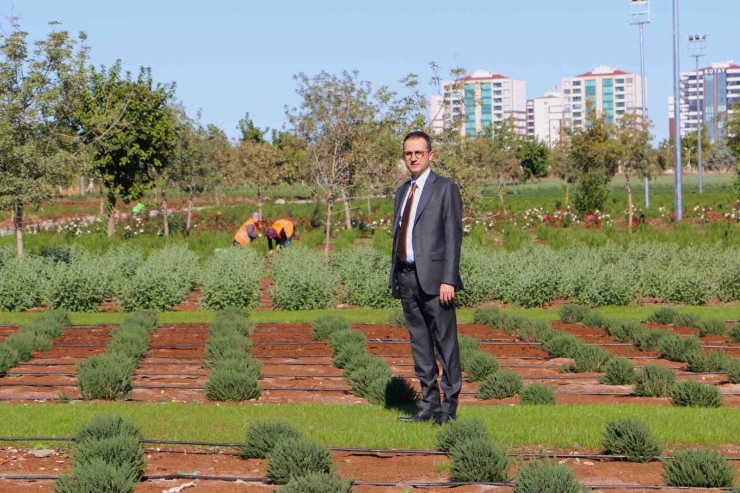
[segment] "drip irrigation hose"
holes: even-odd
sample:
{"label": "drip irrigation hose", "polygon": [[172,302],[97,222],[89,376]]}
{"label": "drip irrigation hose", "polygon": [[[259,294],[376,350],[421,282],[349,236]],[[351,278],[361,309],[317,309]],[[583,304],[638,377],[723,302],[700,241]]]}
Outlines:
{"label": "drip irrigation hose", "polygon": [[[517,483],[507,482],[453,482],[449,481],[433,482],[404,481],[391,482],[355,481],[352,485],[359,486],[393,487],[428,488],[451,488],[465,486],[488,486],[515,487]],[[246,483],[274,484],[271,479],[264,477],[257,477],[221,476],[177,473],[176,474],[146,475],[142,477],[142,481],[173,480],[191,480],[233,482],[240,481]],[[701,488],[668,486],[664,485],[610,484],[603,485],[595,484],[586,484],[585,487],[594,490],[622,489],[639,490],[658,490],[725,491],[732,490],[732,487],[716,488]],[[0,479],[16,481],[34,481],[57,480],[60,476],[50,475],[0,475]]]}

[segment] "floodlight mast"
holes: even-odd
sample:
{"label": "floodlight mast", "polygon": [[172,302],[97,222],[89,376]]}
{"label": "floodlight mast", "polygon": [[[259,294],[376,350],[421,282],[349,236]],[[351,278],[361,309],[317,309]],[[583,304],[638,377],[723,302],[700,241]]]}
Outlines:
{"label": "floodlight mast", "polygon": [[[649,131],[648,124],[648,112],[645,72],[644,31],[644,25],[651,23],[650,8],[649,0],[629,0],[630,8],[631,25],[636,25],[639,27],[640,47],[640,55],[642,107],[642,114],[644,123],[646,127],[646,131]],[[644,182],[645,208],[650,209],[650,192],[649,169],[647,171]]]}
{"label": "floodlight mast", "polygon": [[691,56],[695,58],[696,62],[695,84],[696,88],[697,116],[697,127],[698,164],[697,168],[698,176],[698,192],[703,194],[703,160],[702,151],[703,129],[703,106],[704,84],[702,84],[702,89],[700,94],[699,80],[700,76],[699,61],[701,57],[705,56],[705,52],[707,35],[689,35],[689,39],[688,48]]}
{"label": "floodlight mast", "polygon": [[683,218],[682,176],[681,150],[680,99],[680,61],[679,56],[680,52],[679,37],[679,4],[678,0],[673,0],[673,34],[674,96],[674,145],[675,167],[675,221],[680,222]]}

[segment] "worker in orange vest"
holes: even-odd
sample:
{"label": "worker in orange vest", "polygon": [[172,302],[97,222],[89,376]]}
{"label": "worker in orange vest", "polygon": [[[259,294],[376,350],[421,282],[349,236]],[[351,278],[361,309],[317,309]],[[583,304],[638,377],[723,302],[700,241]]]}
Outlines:
{"label": "worker in orange vest", "polygon": [[251,241],[260,236],[259,232],[261,228],[261,215],[257,212],[253,212],[248,220],[241,225],[234,237],[234,246],[241,246],[245,247],[249,245]]}
{"label": "worker in orange vest", "polygon": [[292,241],[295,231],[296,222],[290,219],[280,219],[275,222],[266,230],[266,234],[268,241],[269,248],[272,252],[274,240],[278,249],[287,248]]}

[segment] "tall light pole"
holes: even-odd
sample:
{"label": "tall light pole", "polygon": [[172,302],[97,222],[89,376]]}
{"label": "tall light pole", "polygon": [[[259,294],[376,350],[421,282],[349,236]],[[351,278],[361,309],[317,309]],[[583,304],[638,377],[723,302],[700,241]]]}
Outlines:
{"label": "tall light pole", "polygon": [[702,93],[700,97],[699,80],[700,75],[699,68],[699,58],[705,55],[705,48],[707,35],[689,35],[689,49],[690,55],[696,59],[696,88],[697,114],[698,112],[697,121],[698,161],[698,192],[703,193],[703,166],[702,151],[703,129],[703,95],[705,91],[703,90],[704,84],[702,84]]}
{"label": "tall light pole", "polygon": [[673,0],[673,33],[674,97],[674,116],[675,174],[675,217],[677,222],[683,220],[682,175],[681,150],[681,140],[680,107],[681,103],[680,94],[680,64],[679,55],[680,51],[679,38],[679,5],[678,0]]}
{"label": "tall light pole", "polygon": [[[631,25],[636,25],[639,27],[640,45],[640,58],[641,78],[642,100],[642,113],[644,124],[648,126],[647,100],[645,70],[644,41],[644,25],[650,23],[650,7],[649,0],[630,0],[630,9]],[[644,183],[645,205],[646,210],[650,208],[650,193],[649,170],[647,170]]]}

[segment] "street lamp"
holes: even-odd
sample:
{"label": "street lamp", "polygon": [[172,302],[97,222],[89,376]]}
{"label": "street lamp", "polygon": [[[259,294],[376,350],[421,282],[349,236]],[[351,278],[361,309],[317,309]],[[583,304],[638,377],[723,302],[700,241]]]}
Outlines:
{"label": "street lamp", "polygon": [[[639,27],[640,43],[640,58],[641,78],[642,100],[642,114],[645,126],[648,126],[647,99],[646,90],[645,67],[644,44],[644,25],[650,23],[650,7],[649,0],[629,0],[630,4],[630,9],[631,25],[636,25]],[[645,208],[650,209],[649,173],[649,169],[645,177],[644,191],[645,195]]]}
{"label": "street lamp", "polygon": [[673,33],[674,97],[674,119],[675,125],[674,129],[675,181],[675,217],[677,222],[683,220],[682,174],[681,153],[680,97],[680,64],[679,55],[680,51],[679,40],[679,5],[678,0],[673,0]]}
{"label": "street lamp", "polygon": [[705,55],[706,41],[707,35],[690,35],[688,48],[691,56],[696,59],[696,73],[695,77],[696,81],[697,121],[698,158],[698,192],[703,193],[703,166],[702,151],[703,129],[703,110],[704,84],[701,84],[702,89],[700,94],[700,89],[699,80],[700,76],[699,67],[699,58]]}

